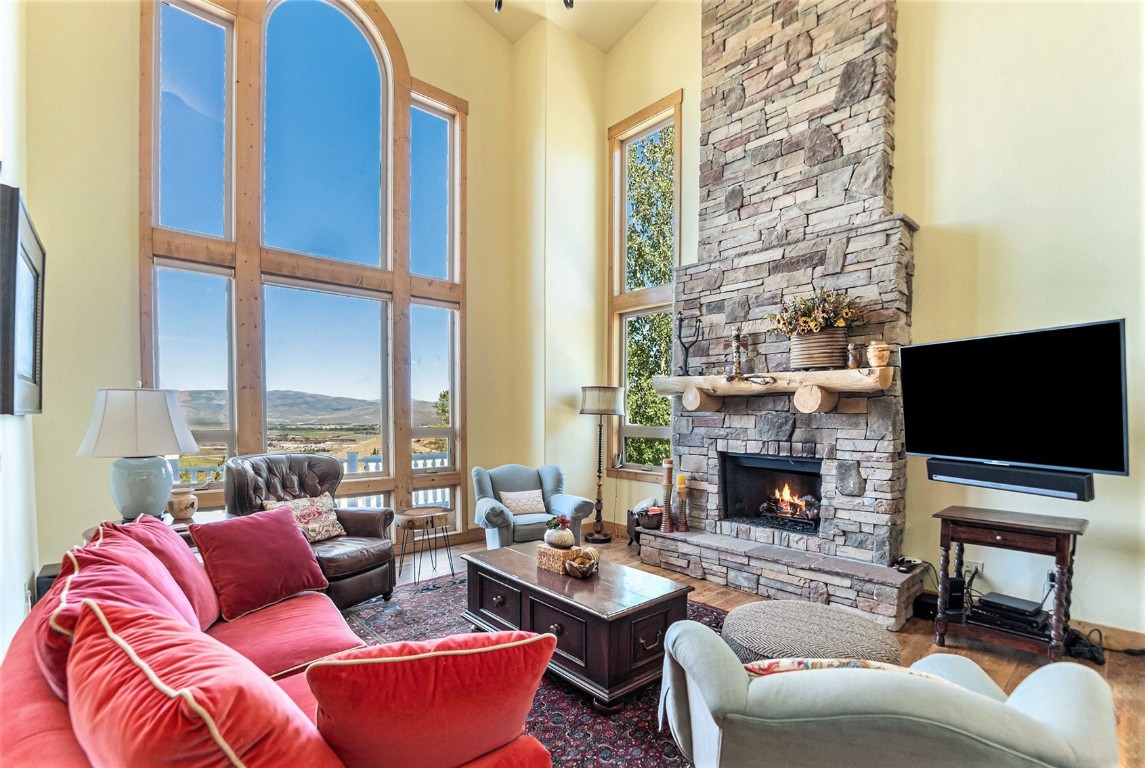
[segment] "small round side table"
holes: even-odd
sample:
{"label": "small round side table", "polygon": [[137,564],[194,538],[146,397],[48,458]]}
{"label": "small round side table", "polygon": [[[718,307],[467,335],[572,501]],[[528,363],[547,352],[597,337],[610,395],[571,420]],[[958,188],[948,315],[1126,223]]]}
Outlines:
{"label": "small round side table", "polygon": [[[395,530],[401,530],[398,576],[403,572],[408,545],[412,551],[415,585],[420,582],[421,558],[418,558],[419,540],[423,555],[428,551],[432,570],[437,571],[437,545],[439,538],[443,544],[451,575],[455,575],[451,551],[451,545],[448,526],[451,512],[448,508],[426,506],[403,509],[396,513],[394,519]],[[419,539],[418,532],[423,533]]]}

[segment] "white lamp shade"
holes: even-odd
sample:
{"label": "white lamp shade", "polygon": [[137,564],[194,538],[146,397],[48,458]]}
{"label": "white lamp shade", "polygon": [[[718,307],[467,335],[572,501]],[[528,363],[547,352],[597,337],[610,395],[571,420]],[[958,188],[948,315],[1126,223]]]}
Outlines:
{"label": "white lamp shade", "polygon": [[186,424],[174,390],[140,389],[98,389],[90,426],[76,455],[92,457],[146,457],[196,452],[198,447]]}
{"label": "white lamp shade", "polygon": [[596,386],[582,387],[582,402],[580,414],[623,416],[625,412],[624,393],[624,387]]}

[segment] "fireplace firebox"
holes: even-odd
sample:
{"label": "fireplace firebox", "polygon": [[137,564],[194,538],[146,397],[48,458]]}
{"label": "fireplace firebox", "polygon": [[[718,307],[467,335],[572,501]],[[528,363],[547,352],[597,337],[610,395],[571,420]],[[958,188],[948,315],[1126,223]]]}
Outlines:
{"label": "fireplace firebox", "polygon": [[816,532],[819,526],[821,495],[821,461],[816,459],[732,453],[720,453],[720,492],[723,517],[727,521],[801,532]]}

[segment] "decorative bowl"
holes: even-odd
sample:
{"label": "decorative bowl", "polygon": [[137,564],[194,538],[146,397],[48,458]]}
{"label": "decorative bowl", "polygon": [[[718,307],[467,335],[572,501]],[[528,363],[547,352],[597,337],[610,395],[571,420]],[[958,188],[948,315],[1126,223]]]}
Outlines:
{"label": "decorative bowl", "polygon": [[643,528],[651,530],[657,530],[660,528],[662,519],[662,513],[643,513],[643,512],[638,515],[638,523]]}
{"label": "decorative bowl", "polygon": [[581,579],[589,577],[597,570],[598,562],[590,560],[587,562],[579,562],[580,558],[565,560],[565,569],[570,576]]}

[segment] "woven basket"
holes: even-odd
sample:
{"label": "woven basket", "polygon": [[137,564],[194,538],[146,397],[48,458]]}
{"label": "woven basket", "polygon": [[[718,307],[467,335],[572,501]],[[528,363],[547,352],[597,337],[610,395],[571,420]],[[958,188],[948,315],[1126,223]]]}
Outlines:
{"label": "woven basket", "polygon": [[537,555],[538,567],[556,573],[567,575],[565,567],[565,561],[570,560],[580,555],[582,548],[575,546],[565,549],[554,548],[544,543],[537,543]]}
{"label": "woven basket", "polygon": [[847,336],[845,328],[833,327],[816,333],[792,335],[790,339],[790,366],[792,370],[840,369],[846,366]]}

